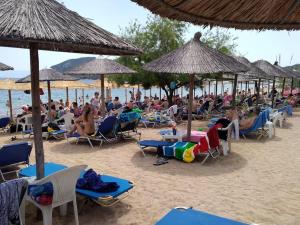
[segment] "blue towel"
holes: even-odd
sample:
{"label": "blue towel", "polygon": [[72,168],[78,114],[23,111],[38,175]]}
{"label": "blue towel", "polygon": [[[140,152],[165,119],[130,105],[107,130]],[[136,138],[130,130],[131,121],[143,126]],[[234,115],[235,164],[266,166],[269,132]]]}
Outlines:
{"label": "blue towel", "polygon": [[101,175],[97,175],[97,174],[93,169],[89,169],[84,173],[83,178],[79,178],[77,181],[76,187],[78,188],[100,192],[106,193],[107,192],[113,192],[117,190],[118,190],[119,186],[116,182],[103,182],[101,178]]}
{"label": "blue towel", "polygon": [[25,192],[26,192],[27,182],[25,179],[15,179],[17,180],[13,180],[0,184],[0,224],[3,225],[20,225],[19,212],[19,207],[22,200]]}

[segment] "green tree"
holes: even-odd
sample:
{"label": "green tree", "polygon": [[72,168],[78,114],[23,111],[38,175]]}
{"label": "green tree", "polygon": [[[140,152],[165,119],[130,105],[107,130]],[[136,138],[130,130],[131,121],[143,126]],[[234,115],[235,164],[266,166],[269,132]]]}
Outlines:
{"label": "green tree", "polygon": [[[156,74],[142,70],[143,65],[183,45],[185,41],[184,37],[186,34],[188,27],[186,23],[176,21],[162,18],[157,16],[150,16],[144,26],[137,21],[131,23],[121,31],[121,36],[128,41],[134,44],[144,50],[144,53],[138,56],[124,57],[120,57],[116,60],[122,64],[127,66],[137,71],[139,73],[132,75],[117,75],[109,77],[118,84],[121,85],[127,82],[130,84],[140,84],[147,89],[153,86],[157,86],[163,89],[171,105],[172,99],[175,89],[179,88],[188,84],[189,80],[187,76],[183,75],[167,74]],[[211,31],[204,32],[202,40],[206,44],[227,54],[232,54],[236,46],[233,42],[234,40],[230,34],[222,32],[219,29],[213,32]],[[202,80],[196,82],[200,87],[202,84]]]}

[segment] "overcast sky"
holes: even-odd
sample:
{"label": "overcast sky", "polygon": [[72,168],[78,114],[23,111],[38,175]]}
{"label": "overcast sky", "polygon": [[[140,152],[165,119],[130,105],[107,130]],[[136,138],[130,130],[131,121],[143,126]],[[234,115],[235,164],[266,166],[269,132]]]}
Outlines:
{"label": "overcast sky", "polygon": [[[251,61],[254,61],[260,59],[265,59],[273,63],[280,54],[281,60],[281,65],[286,66],[292,64],[300,63],[300,31],[286,32],[288,31],[264,31],[260,32],[254,31],[239,31],[232,29],[228,29],[234,36],[238,38],[236,42],[238,44],[237,51]],[[142,7],[139,6],[129,0],[63,0],[64,4],[70,9],[75,11],[81,15],[92,20],[97,25],[115,34],[119,34],[120,28],[126,26],[135,19],[139,20],[141,23],[145,22],[150,12]],[[16,70],[29,71],[30,66],[29,61],[29,51],[25,49],[9,48],[0,47],[0,62],[13,66]],[[40,68],[45,68],[61,62],[68,59],[82,57],[91,55],[54,52],[46,51],[40,51]],[[191,38],[195,32],[201,29],[200,27],[191,25],[189,28],[186,38],[187,40]]]}

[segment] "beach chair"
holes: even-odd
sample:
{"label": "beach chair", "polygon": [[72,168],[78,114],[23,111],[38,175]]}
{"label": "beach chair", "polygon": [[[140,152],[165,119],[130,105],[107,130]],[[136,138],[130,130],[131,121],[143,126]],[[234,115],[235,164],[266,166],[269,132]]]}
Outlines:
{"label": "beach chair", "polygon": [[0,120],[0,131],[4,133],[6,133],[8,130],[8,126],[10,123],[10,117],[1,117]]}
{"label": "beach chair", "polygon": [[139,132],[138,132],[137,128],[141,118],[139,114],[135,112],[128,112],[126,113],[121,113],[118,119],[118,122],[116,128],[116,135],[124,139],[130,139],[134,137],[132,136],[139,136],[139,141],[141,137],[141,133]]}
{"label": "beach chair", "polygon": [[62,130],[66,130],[67,131],[71,130],[72,126],[73,126],[72,122],[74,118],[74,114],[69,112],[67,112],[67,113],[63,115],[59,118],[53,121],[54,123],[58,124],[58,125]]}
{"label": "beach chair", "polygon": [[157,152],[163,148],[165,146],[170,146],[174,144],[174,142],[170,142],[154,140],[144,140],[137,142],[137,143],[144,157],[146,156],[145,152],[144,151],[145,148],[156,148],[157,150]]}
{"label": "beach chair", "polygon": [[76,198],[76,193],[75,191],[77,179],[79,178],[81,171],[88,167],[84,165],[80,165],[72,167],[68,168],[65,168],[48,175],[40,180],[35,181],[30,183],[30,185],[41,185],[46,183],[51,182],[53,186],[53,197],[51,205],[41,205],[34,201],[30,195],[26,194],[22,203],[21,209],[22,221],[25,225],[25,201],[28,201],[32,203],[42,211],[43,217],[43,225],[52,225],[52,214],[53,208],[61,207],[61,213],[66,215],[67,205],[68,201],[73,203],[73,207],[75,220],[75,224],[79,225],[77,205]]}
{"label": "beach chair", "polygon": [[[119,186],[118,190],[111,192],[104,193],[76,188],[76,193],[80,196],[82,196],[88,200],[90,200],[99,205],[106,207],[110,207],[114,205],[128,196],[130,191],[134,186],[133,182],[128,180],[116,177],[107,175],[101,175],[101,179],[105,182],[116,182]],[[59,171],[63,170],[67,168],[65,165],[48,162],[44,165],[45,172],[45,176],[48,176]],[[36,176],[36,166],[32,165],[19,171],[19,177],[29,177]],[[85,171],[82,169],[80,177],[82,177]]]}
{"label": "beach chair", "polygon": [[269,119],[269,110],[265,110],[261,112],[260,113],[256,119],[251,127],[245,130],[241,130],[239,131],[241,136],[243,136],[246,140],[246,135],[250,134],[251,133],[255,133],[257,137],[258,141],[259,140],[263,137],[270,136],[268,135],[268,131],[265,127],[266,124]]}
{"label": "beach chair", "polygon": [[32,148],[32,147],[31,143],[27,142],[22,142],[18,143],[5,145],[0,148],[0,178],[5,181],[4,174],[8,174],[19,170],[18,165],[29,165],[29,158]]}
{"label": "beach chair", "polygon": [[166,215],[155,224],[156,225],[247,225],[247,224],[229,219],[204,212],[192,209],[193,208],[187,208],[179,207],[173,209]]}
{"label": "beach chair", "polygon": [[80,140],[87,140],[89,144],[91,147],[92,148],[94,147],[92,143],[92,141],[95,141],[100,143],[100,147],[102,146],[103,142],[111,142],[117,140],[118,138],[116,135],[116,128],[118,120],[117,119],[115,116],[108,116],[102,121],[98,127],[96,133],[90,136],[81,136],[77,137],[76,145],[79,141]]}

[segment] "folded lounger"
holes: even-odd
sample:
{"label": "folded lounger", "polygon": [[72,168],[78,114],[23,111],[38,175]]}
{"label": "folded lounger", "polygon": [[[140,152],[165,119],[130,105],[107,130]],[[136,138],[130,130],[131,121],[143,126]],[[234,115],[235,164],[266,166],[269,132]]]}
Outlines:
{"label": "folded lounger", "polygon": [[[105,182],[116,182],[119,186],[118,190],[114,192],[101,193],[99,192],[88,190],[81,189],[77,188],[76,189],[77,194],[78,194],[87,198],[102,206],[111,206],[128,196],[128,192],[134,187],[133,183],[127,180],[111,176],[105,175],[101,175],[101,179]],[[45,163],[45,176],[47,176],[64,169],[68,167],[64,165],[48,162],[49,163]],[[37,166],[33,165],[19,171],[19,176],[22,177],[29,177],[36,176],[36,167]],[[81,175],[82,176],[84,172],[84,170]]]}
{"label": "folded lounger", "polygon": [[174,208],[166,215],[160,220],[155,224],[158,225],[247,225],[247,224],[229,219],[210,214],[189,208]]}
{"label": "folded lounger", "polygon": [[174,144],[174,142],[170,142],[154,140],[144,140],[137,142],[137,143],[143,155],[146,156],[144,150],[144,149],[149,147],[152,148],[156,148],[157,150],[161,149],[165,146],[170,146]]}

